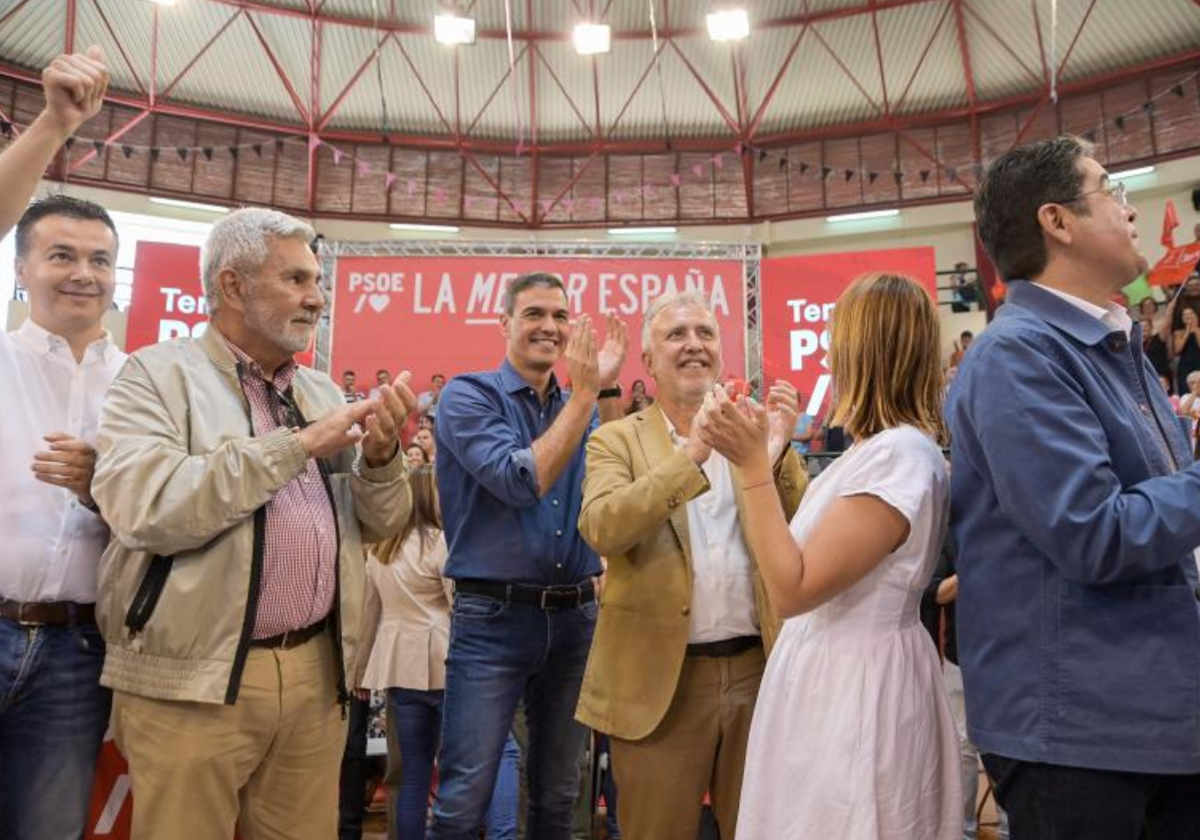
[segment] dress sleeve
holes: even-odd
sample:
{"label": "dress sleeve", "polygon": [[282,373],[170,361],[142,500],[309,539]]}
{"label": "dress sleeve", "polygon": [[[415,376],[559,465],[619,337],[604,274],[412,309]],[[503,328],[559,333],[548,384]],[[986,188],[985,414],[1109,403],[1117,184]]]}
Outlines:
{"label": "dress sleeve", "polygon": [[839,481],[837,496],[871,495],[878,498],[899,512],[912,527],[916,526],[918,516],[937,486],[947,481],[946,466],[934,443],[922,433],[912,428],[899,428],[882,432],[861,444],[862,450],[844,457],[855,457]]}

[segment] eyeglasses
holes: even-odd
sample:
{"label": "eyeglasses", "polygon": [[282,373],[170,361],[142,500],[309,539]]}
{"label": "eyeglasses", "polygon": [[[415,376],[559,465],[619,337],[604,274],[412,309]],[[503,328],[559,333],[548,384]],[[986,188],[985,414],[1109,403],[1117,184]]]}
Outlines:
{"label": "eyeglasses", "polygon": [[1124,181],[1120,181],[1113,185],[1103,186],[1083,192],[1071,199],[1062,200],[1053,202],[1054,203],[1066,204],[1078,201],[1089,195],[1096,193],[1102,193],[1114,198],[1123,209],[1129,207],[1128,198],[1128,189],[1127,185]]}

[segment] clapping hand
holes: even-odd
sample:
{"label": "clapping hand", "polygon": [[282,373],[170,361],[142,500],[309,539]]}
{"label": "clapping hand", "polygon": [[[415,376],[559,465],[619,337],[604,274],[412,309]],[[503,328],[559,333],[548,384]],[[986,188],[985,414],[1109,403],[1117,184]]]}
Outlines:
{"label": "clapping hand", "polygon": [[768,451],[768,440],[770,433],[768,410],[750,398],[739,397],[736,403],[731,400],[723,388],[718,386],[707,395],[694,429],[702,441],[718,451],[734,465],[742,469],[762,467],[769,471],[771,461]]}
{"label": "clapping hand", "polygon": [[778,379],[770,388],[766,400],[768,419],[768,453],[772,464],[777,463],[789,444],[799,416],[799,394],[791,383]]}
{"label": "clapping hand", "polygon": [[398,451],[400,444],[400,435],[409,413],[416,409],[416,397],[408,386],[411,375],[409,371],[402,371],[390,384],[379,386],[376,397],[367,403],[373,407],[364,422],[365,433],[361,442],[363,457],[369,467],[377,467],[389,463]]}
{"label": "clapping hand", "polygon": [[627,328],[623,320],[614,313],[609,311],[606,321],[606,340],[598,355],[598,363],[601,389],[611,388],[616,385],[627,354],[628,346]]}

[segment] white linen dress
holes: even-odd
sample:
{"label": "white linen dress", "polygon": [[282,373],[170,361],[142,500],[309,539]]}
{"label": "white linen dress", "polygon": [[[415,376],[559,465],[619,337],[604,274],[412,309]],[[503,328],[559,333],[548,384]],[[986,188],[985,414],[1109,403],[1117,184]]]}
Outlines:
{"label": "white linen dress", "polygon": [[963,821],[958,734],[943,686],[940,662],[933,642],[919,620],[919,605],[945,535],[948,518],[949,478],[946,463],[934,440],[913,427],[903,426],[876,434],[851,448],[811,484],[790,527],[801,547],[834,498],[864,494],[875,496],[898,510],[910,523],[909,538],[861,581],[812,612],[786,621],[767,665],[751,726],[736,840],[962,840]]}

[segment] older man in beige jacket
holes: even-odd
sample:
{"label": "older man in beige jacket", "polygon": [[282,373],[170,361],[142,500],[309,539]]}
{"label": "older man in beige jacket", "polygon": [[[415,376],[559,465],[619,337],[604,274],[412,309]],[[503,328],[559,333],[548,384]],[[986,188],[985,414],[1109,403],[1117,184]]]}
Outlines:
{"label": "older man in beige jacket", "polygon": [[[656,405],[599,429],[589,439],[580,532],[590,545],[608,559],[607,582],[577,712],[579,721],[610,735],[611,756],[619,793],[618,820],[624,840],[695,840],[704,796],[709,791],[722,837],[734,837],[747,736],[767,653],[779,628],[752,555],[741,536],[742,484],[737,470],[699,439],[696,415],[720,375],[722,360],[718,325],[705,300],[692,292],[659,298],[645,314],[642,360],[658,389]],[[777,383],[769,395],[778,501],[791,516],[807,483],[800,460],[788,444],[798,410],[795,388]]]}
{"label": "older man in beige jacket", "polygon": [[237,823],[243,840],[284,837],[324,840],[336,836],[338,764],[344,746],[347,673],[352,673],[363,597],[363,544],[397,533],[410,513],[410,489],[397,435],[415,400],[401,379],[371,400],[344,405],[339,388],[324,374],[297,366],[292,356],[309,346],[324,302],[309,226],[276,211],[247,208],[216,223],[203,252],[203,279],[212,317],[204,336],[144,348],[133,355],[109,392],[101,418],[93,494],[115,534],[101,564],[97,613],[109,650],[101,682],[114,690],[114,731],[133,778],[133,840],[229,840]]}

